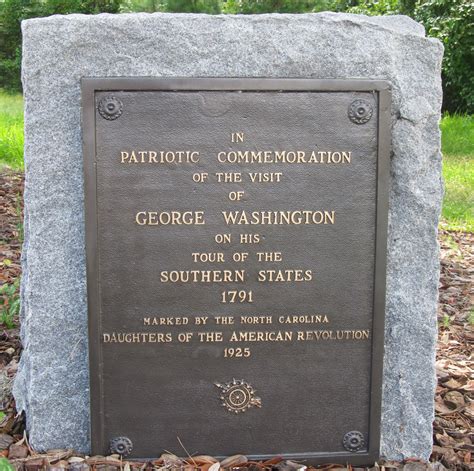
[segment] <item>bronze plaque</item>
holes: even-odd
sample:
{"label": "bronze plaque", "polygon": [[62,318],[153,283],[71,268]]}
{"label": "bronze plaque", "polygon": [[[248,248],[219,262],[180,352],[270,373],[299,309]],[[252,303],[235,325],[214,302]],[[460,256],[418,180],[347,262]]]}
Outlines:
{"label": "bronze plaque", "polygon": [[83,114],[91,392],[92,452],[105,455],[110,448],[132,458],[157,457],[165,450],[181,455],[198,453],[220,456],[242,453],[257,460],[277,455],[310,463],[337,462],[368,464],[378,457],[382,373],[390,102],[389,85],[382,81],[282,79],[158,79],[83,79]]}

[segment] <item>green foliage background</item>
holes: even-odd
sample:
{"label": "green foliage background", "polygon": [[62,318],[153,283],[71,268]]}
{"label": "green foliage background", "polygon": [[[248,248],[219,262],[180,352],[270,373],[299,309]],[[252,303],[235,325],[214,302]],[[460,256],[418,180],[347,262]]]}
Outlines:
{"label": "green foliage background", "polygon": [[121,0],[0,0],[0,88],[13,91],[21,91],[21,85],[20,73],[21,67],[21,20],[36,17],[41,17],[56,14],[83,13],[95,13],[106,12],[115,13],[120,12]]}
{"label": "green foliage background", "polygon": [[125,12],[176,12],[220,14],[298,13],[328,11],[359,13],[370,15],[393,14],[405,14],[424,24],[428,35],[440,39],[445,48],[445,56],[443,64],[444,110],[451,112],[474,114],[474,0],[468,0],[0,0],[0,88],[15,91],[21,91],[20,71],[21,61],[21,34],[20,23],[22,19],[55,14],[82,13],[92,14],[102,12],[116,13]]}
{"label": "green foliage background", "polygon": [[474,0],[429,0],[420,2],[415,11],[416,18],[423,23],[429,35],[440,39],[445,48],[443,68],[444,103],[449,111],[461,111],[474,115]]}

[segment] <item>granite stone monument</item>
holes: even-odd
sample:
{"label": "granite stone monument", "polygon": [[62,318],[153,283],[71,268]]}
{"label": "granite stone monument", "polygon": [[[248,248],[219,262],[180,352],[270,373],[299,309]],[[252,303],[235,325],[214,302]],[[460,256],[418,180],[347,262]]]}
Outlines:
{"label": "granite stone monument", "polygon": [[[23,251],[22,306],[21,319],[24,350],[14,388],[17,409],[25,412],[30,443],[37,450],[71,447],[84,452],[91,452],[91,409],[90,376],[96,375],[94,360],[103,361],[93,348],[89,365],[89,338],[95,339],[95,321],[88,326],[87,275],[89,279],[89,308],[91,312],[91,234],[87,236],[89,266],[86,271],[86,226],[90,232],[90,217],[91,179],[87,142],[88,136],[97,135],[97,153],[119,159],[115,170],[98,166],[97,194],[103,196],[111,189],[116,202],[124,196],[108,177],[141,164],[159,163],[159,150],[143,149],[133,139],[133,129],[146,129],[147,121],[133,121],[138,106],[149,111],[156,102],[167,111],[160,122],[181,143],[180,129],[193,134],[197,146],[161,156],[165,164],[175,164],[168,159],[188,159],[185,163],[212,173],[196,156],[212,150],[185,118],[177,124],[165,119],[184,107],[203,111],[206,118],[219,118],[225,93],[215,102],[175,93],[184,82],[186,91],[207,90],[197,79],[233,79],[231,90],[243,91],[249,78],[263,78],[273,92],[281,91],[271,79],[295,79],[282,87],[294,92],[305,79],[312,91],[338,92],[329,103],[321,94],[288,96],[282,93],[252,109],[261,96],[247,102],[236,99],[225,107],[258,124],[271,119],[271,135],[277,140],[284,132],[278,109],[305,110],[302,114],[288,112],[288,124],[301,142],[311,128],[324,141],[321,128],[339,136],[323,153],[334,172],[347,172],[342,164],[356,162],[357,152],[336,145],[344,134],[337,117],[355,133],[359,154],[374,152],[381,133],[387,132],[387,182],[376,191],[374,180],[353,181],[353,193],[374,199],[385,187],[389,201],[386,261],[385,328],[381,404],[380,455],[388,459],[429,458],[432,442],[437,286],[439,273],[437,229],[442,193],[439,120],[442,99],[440,73],[442,46],[437,40],[426,38],[422,27],[405,16],[371,17],[343,14],[323,13],[300,15],[222,16],[156,14],[54,16],[23,21],[23,79],[25,102],[25,241]],[[260,387],[238,378],[218,378],[212,387],[221,390],[223,412],[236,412],[236,417],[252,417],[274,400]],[[130,208],[125,197],[123,216],[135,210],[132,226],[149,240],[153,226],[204,224],[204,211],[188,207],[159,213],[149,205]],[[285,214],[257,215],[256,225],[285,218],[295,224],[336,227],[344,208],[315,205],[316,211],[294,211],[294,203]],[[144,101],[121,78],[155,82],[154,91],[168,87],[166,97],[155,95]],[[222,144],[220,164],[235,163],[236,145],[244,140],[244,132],[236,127],[228,129],[233,144]],[[154,188],[147,175],[154,170],[134,170],[129,180],[122,176],[122,189]],[[304,252],[296,256],[301,265],[278,276],[293,277],[284,282],[310,281],[324,274],[303,269]],[[263,346],[237,350],[226,344],[219,350],[201,350],[231,357],[264,354]],[[262,292],[222,291],[222,303],[253,302]],[[164,257],[164,270],[157,272],[162,281],[186,283],[181,272]],[[240,282],[247,276],[242,270],[205,272],[216,281]],[[314,110],[325,109],[335,125],[326,128],[322,117],[314,129],[298,118],[319,116]],[[99,86],[92,110],[81,112],[88,98],[80,89],[89,82]],[[366,436],[354,433],[344,438],[344,447],[358,453]],[[96,237],[112,232],[118,218],[106,216],[112,202],[101,207],[106,222]],[[195,188],[178,180],[168,191],[190,195]],[[284,158],[304,162],[323,158],[307,154],[304,149]],[[384,90],[391,93],[391,106],[382,112],[377,93]],[[371,337],[366,330],[346,330],[352,341]],[[92,402],[114,400],[93,385]],[[128,290],[109,277],[109,289],[103,296]],[[121,334],[99,331],[102,344],[114,342]],[[204,383],[195,377],[197,398],[191,398],[197,410]],[[113,134],[136,143],[114,147]],[[158,338],[129,332],[121,335],[134,340]],[[261,255],[273,264],[282,253],[274,251]],[[249,411],[236,410],[247,392]],[[171,323],[186,320],[170,307]],[[243,358],[232,358],[227,364],[252,365]],[[370,171],[381,165],[380,157],[365,168]],[[104,264],[116,256],[112,246]],[[291,244],[284,247],[283,256],[291,255]],[[207,195],[211,203],[218,196],[215,190]],[[127,244],[140,255],[141,245]],[[251,148],[261,150],[264,141],[260,140]],[[305,410],[312,411],[312,402],[305,400]],[[285,169],[278,179],[294,175]],[[263,270],[263,281],[275,275]],[[147,415],[146,400],[138,412]],[[238,183],[234,172],[227,183]],[[240,214],[241,224],[253,224]],[[369,271],[359,281],[370,280]],[[151,313],[143,322],[153,323]],[[292,337],[290,329],[280,335]],[[113,87],[107,79],[119,80]],[[325,233],[337,238],[338,231]],[[268,162],[275,157],[269,149]],[[197,252],[195,263],[203,262]],[[203,277],[203,270],[191,275]],[[214,138],[218,127],[208,134]],[[203,300],[195,293],[196,304]]]}

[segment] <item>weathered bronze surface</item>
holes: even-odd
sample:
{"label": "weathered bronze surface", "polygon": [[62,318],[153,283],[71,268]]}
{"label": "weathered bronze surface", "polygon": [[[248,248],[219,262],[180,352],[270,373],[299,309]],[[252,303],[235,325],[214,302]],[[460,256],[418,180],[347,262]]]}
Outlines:
{"label": "weathered bronze surface", "polygon": [[181,441],[189,452],[223,456],[242,452],[256,459],[279,455],[312,463],[332,462],[371,463],[378,457],[381,400],[389,142],[390,87],[383,81],[280,79],[115,79],[83,79],[83,117],[90,346],[92,443],[93,453],[107,453],[110,447],[133,457],[154,457],[166,450],[182,455]]}

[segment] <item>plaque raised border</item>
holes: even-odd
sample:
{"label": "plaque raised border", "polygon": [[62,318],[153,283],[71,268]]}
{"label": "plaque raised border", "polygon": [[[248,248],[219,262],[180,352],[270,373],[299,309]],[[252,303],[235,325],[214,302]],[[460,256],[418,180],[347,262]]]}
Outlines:
{"label": "plaque raised border", "polygon": [[[81,79],[82,93],[82,115],[86,232],[87,278],[89,329],[89,352],[91,399],[91,450],[95,455],[108,452],[108,440],[104,433],[103,421],[105,400],[102,388],[102,353],[100,336],[99,285],[97,230],[97,197],[95,157],[96,135],[95,126],[96,115],[95,92],[111,91],[110,102],[100,104],[99,112],[102,118],[110,120],[120,119],[123,104],[112,95],[114,91],[265,91],[300,92],[304,91],[325,92],[372,92],[378,94],[378,125],[375,255],[372,344],[369,435],[367,439],[367,452],[358,452],[360,441],[359,432],[348,430],[344,440],[345,449],[352,451],[332,453],[311,452],[295,454],[282,452],[280,456],[285,459],[302,460],[306,463],[316,464],[327,463],[348,463],[359,465],[374,463],[379,457],[383,367],[385,299],[389,176],[390,160],[390,116],[391,98],[390,83],[382,80],[343,79],[265,78],[137,78],[114,77],[110,78],[85,78]],[[354,103],[348,110],[348,119],[361,126],[372,117],[372,110],[366,108],[364,103]],[[250,460],[264,460],[274,457],[270,455],[250,455]]]}

